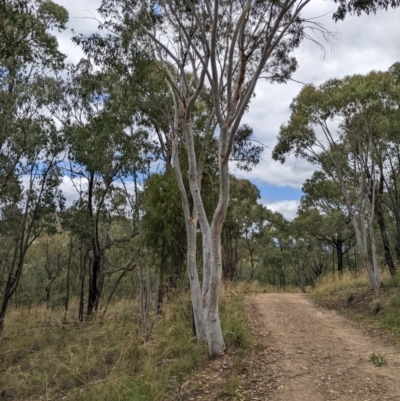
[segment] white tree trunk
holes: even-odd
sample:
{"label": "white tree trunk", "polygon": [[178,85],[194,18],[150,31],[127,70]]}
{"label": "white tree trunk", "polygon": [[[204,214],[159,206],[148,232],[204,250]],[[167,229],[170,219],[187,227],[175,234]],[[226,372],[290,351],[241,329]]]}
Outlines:
{"label": "white tree trunk", "polygon": [[202,296],[200,286],[197,269],[196,256],[197,240],[196,242],[197,221],[196,217],[192,217],[193,220],[186,223],[187,243],[187,266],[190,285],[194,319],[196,331],[196,337],[201,340],[206,340],[206,333],[203,314]]}
{"label": "white tree trunk", "polygon": [[[365,222],[362,217],[358,223],[356,216],[352,215],[352,221],[356,236],[357,244],[357,248],[360,255],[363,261],[364,267],[366,268],[370,281],[371,287],[375,289],[381,287],[379,276],[379,271],[378,266],[371,263],[368,251],[368,247]],[[373,254],[375,252],[376,257],[376,248],[375,243],[371,245]],[[370,230],[374,228],[373,227],[369,227]],[[360,224],[361,222],[361,231],[360,228]]]}
{"label": "white tree trunk", "polygon": [[221,354],[224,350],[224,344],[220,321],[218,308],[221,283],[222,269],[221,246],[220,228],[213,226],[211,241],[211,260],[210,279],[207,292],[204,301],[204,317],[208,346],[209,356],[215,357]]}
{"label": "white tree trunk", "polygon": [[222,225],[225,217],[228,204],[229,194],[229,183],[228,166],[227,162],[220,163],[220,196],[218,204],[214,214],[212,223],[210,228],[203,202],[201,197],[193,133],[191,118],[186,117],[186,139],[189,168],[189,184],[192,197],[198,216],[203,239],[203,298],[202,300],[204,325],[210,357],[215,357],[224,352],[224,345],[219,315],[218,305],[221,280],[222,267],[221,250],[221,235]]}
{"label": "white tree trunk", "polygon": [[173,144],[173,157],[174,169],[182,202],[185,220],[185,225],[187,240],[187,253],[186,257],[188,274],[190,285],[196,336],[199,340],[206,340],[206,333],[204,325],[203,307],[201,289],[197,269],[196,253],[197,247],[197,229],[198,223],[196,209],[190,214],[190,206],[187,192],[185,188],[177,150],[177,143],[178,137],[176,133],[178,132],[178,109],[176,108],[175,136]]}
{"label": "white tree trunk", "polygon": [[[339,187],[343,196],[355,231],[358,251],[363,261],[364,266],[367,271],[370,281],[371,288],[380,288],[381,285],[379,277],[379,271],[376,258],[376,253],[375,236],[371,237],[371,229],[373,232],[373,225],[374,209],[372,204],[368,201],[368,197],[365,193],[365,175],[363,169],[359,180],[360,184],[357,189],[358,194],[356,199],[357,205],[356,211],[354,211],[354,201],[349,195],[341,171],[341,167],[334,159],[338,173]],[[367,227],[370,233],[371,246],[373,258],[372,265],[370,259],[368,242]],[[369,218],[365,221],[366,208],[368,208]],[[354,167],[354,174],[357,175],[357,171]],[[356,184],[357,180],[354,181]]]}

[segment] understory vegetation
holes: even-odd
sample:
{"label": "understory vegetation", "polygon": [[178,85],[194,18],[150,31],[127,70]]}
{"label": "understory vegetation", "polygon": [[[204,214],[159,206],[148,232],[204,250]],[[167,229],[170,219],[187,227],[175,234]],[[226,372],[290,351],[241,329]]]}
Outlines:
{"label": "understory vegetation", "polygon": [[[207,348],[203,342],[198,342],[193,334],[190,298],[187,291],[178,290],[171,293],[160,314],[149,319],[152,326],[151,334],[143,336],[141,332],[137,300],[121,300],[110,305],[108,316],[81,323],[76,319],[78,306],[76,300],[71,300],[71,309],[63,320],[63,310],[57,307],[50,309],[43,305],[21,306],[10,310],[8,321],[0,346],[0,385],[2,398],[32,400],[42,399],[53,400],[69,399],[78,401],[91,400],[105,401],[110,400],[161,400],[171,397],[188,376],[196,363],[207,359]],[[251,347],[255,344],[248,330],[243,305],[244,294],[273,290],[254,284],[225,285],[222,291],[221,308],[222,328],[226,349]]]}
{"label": "understory vegetation", "polygon": [[391,276],[387,273],[382,275],[382,287],[378,289],[372,290],[369,285],[369,278],[365,272],[352,273],[347,272],[341,276],[332,274],[319,278],[311,292],[311,296],[317,303],[327,307],[335,309],[345,313],[352,318],[367,325],[382,329],[392,334],[400,341],[400,275]]}

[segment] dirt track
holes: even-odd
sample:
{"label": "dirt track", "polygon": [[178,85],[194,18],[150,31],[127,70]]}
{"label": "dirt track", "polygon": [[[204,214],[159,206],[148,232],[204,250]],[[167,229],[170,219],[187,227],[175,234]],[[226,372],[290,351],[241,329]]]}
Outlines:
{"label": "dirt track", "polygon": [[[278,401],[317,401],[338,400],[342,401],[353,400],[359,401],[386,400],[400,401],[400,350],[385,343],[375,331],[356,327],[335,312],[317,307],[302,294],[274,294],[254,295],[247,298],[247,305],[257,317],[259,330],[265,329],[264,336],[269,349],[277,356],[274,364],[275,388],[266,399]],[[372,353],[384,355],[389,364],[379,368],[372,364],[370,358]]]}

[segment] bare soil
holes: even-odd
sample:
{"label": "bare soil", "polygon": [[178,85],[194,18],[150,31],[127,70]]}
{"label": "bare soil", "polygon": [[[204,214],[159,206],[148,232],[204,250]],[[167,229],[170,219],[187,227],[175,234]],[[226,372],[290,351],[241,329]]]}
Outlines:
{"label": "bare soil", "polygon": [[[282,356],[275,363],[274,377],[277,383],[271,398],[277,401],[296,401],[355,400],[359,401],[386,400],[400,400],[400,352],[398,348],[389,344],[381,338],[378,332],[370,328],[357,327],[334,311],[318,307],[302,294],[262,294],[248,297],[247,302],[257,313],[265,328],[269,345]],[[383,355],[388,362],[387,366],[375,367],[371,361],[372,353]]]}
{"label": "bare soil", "polygon": [[[249,347],[238,362],[237,351],[229,351],[222,357],[210,363],[205,361],[175,395],[175,400],[213,400],[314,401],[370,401],[381,400],[400,401],[400,349],[391,343],[381,332],[369,327],[357,326],[345,317],[332,310],[319,307],[302,294],[288,294],[275,293],[253,295],[246,298],[246,310],[250,328],[258,342],[257,346]],[[373,353],[383,355],[388,364],[381,367],[375,367],[370,360]]]}

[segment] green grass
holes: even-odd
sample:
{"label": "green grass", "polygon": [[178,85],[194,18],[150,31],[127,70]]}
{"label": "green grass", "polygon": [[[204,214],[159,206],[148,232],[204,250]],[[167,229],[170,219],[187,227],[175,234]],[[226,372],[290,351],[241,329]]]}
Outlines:
{"label": "green grass", "polygon": [[[193,367],[201,360],[207,360],[207,346],[193,337],[189,294],[178,291],[164,307],[162,317],[155,317],[152,333],[149,338],[142,338],[138,316],[139,307],[137,302],[123,300],[111,305],[105,319],[82,323],[75,321],[76,311],[73,307],[67,324],[61,324],[63,314],[61,310],[48,310],[43,306],[11,310],[6,319],[4,336],[0,341],[0,389],[15,399],[33,400],[42,399],[61,399],[81,401],[117,401],[163,400],[184,382]],[[247,331],[243,301],[245,290],[231,286],[223,289],[221,297],[220,312],[224,340],[227,347],[243,348],[252,341]],[[238,353],[234,360],[240,370],[245,366],[244,353]],[[233,379],[228,383],[230,387],[234,387]]]}
{"label": "green grass", "polygon": [[387,365],[387,362],[384,356],[381,356],[383,355],[373,353],[370,358],[370,359],[374,366],[379,367],[383,367],[381,366]]}
{"label": "green grass", "polygon": [[328,307],[340,310],[359,321],[387,331],[394,334],[400,339],[400,274],[393,277],[389,276],[386,272],[381,276],[382,288],[375,290],[371,290],[367,274],[362,272],[356,275],[347,273],[341,277],[336,275],[328,275],[319,279],[314,289],[311,294],[311,298],[318,303]]}

